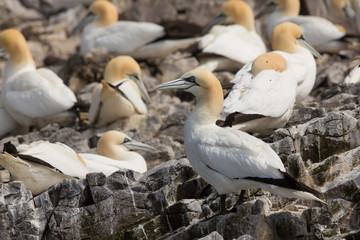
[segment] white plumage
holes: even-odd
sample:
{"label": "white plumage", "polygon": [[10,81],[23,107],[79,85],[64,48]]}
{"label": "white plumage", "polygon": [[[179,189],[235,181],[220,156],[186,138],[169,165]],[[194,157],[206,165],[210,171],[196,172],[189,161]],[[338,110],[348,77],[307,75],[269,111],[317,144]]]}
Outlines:
{"label": "white plumage", "polygon": [[10,58],[6,64],[4,80],[2,86],[2,93],[1,95],[3,103],[9,113],[16,121],[22,125],[28,126],[36,124],[37,120],[43,118],[62,112],[71,108],[76,103],[76,98],[74,94],[53,71],[45,68],[36,69],[33,59],[22,34],[14,29],[4,30],[0,35],[0,45],[6,49],[10,53]]}
{"label": "white plumage", "polygon": [[16,129],[17,125],[17,123],[10,115],[5,108],[2,103],[1,96],[0,99],[0,137],[2,137],[6,134],[11,132]]}

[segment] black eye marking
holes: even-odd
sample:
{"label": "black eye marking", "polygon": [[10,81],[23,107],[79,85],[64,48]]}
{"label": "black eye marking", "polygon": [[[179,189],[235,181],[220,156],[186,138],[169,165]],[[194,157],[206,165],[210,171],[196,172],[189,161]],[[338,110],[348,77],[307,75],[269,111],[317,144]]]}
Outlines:
{"label": "black eye marking", "polygon": [[305,41],[305,39],[303,35],[301,35],[299,36],[301,37],[297,38]]}
{"label": "black eye marking", "polygon": [[126,143],[132,141],[130,139],[125,137],[123,143]]}

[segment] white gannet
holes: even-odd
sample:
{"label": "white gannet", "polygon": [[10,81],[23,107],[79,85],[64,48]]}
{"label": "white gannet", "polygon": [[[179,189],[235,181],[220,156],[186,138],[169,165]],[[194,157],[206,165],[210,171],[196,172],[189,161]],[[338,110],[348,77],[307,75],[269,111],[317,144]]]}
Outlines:
{"label": "white gannet", "polygon": [[30,51],[27,46],[25,38],[18,30],[11,29],[0,32],[0,46],[6,50],[9,54],[9,58],[6,64],[4,78],[1,91],[1,97],[4,105],[11,116],[19,123],[26,126],[35,125],[37,120],[51,116],[69,109],[75,104],[76,98],[74,94],[53,71],[46,68],[42,68],[36,69],[34,61]]}
{"label": "white gannet", "polygon": [[349,73],[345,78],[344,81],[344,83],[348,85],[349,84],[355,84],[360,82],[360,56],[358,56],[351,62],[354,62],[356,65]]}
{"label": "white gannet", "polygon": [[297,181],[287,173],[281,160],[269,145],[259,139],[241,131],[229,128],[222,128],[214,124],[222,109],[223,101],[223,92],[219,81],[212,73],[204,69],[199,68],[186,73],[178,79],[159,85],[158,89],[181,89],[189,92],[195,95],[197,100],[196,105],[186,120],[184,141],[187,156],[192,166],[197,172],[202,177],[214,187],[221,196],[221,212],[225,213],[225,194],[252,188],[262,188],[282,197],[309,199],[317,200],[323,202],[318,198],[322,195],[315,190]]}
{"label": "white gannet", "polygon": [[296,79],[298,84],[296,92],[296,103],[300,102],[308,96],[312,89],[314,85],[316,77],[316,64],[315,60],[313,56],[321,58],[321,55],[313,48],[309,44],[304,36],[301,28],[297,25],[293,23],[289,22],[285,22],[280,24],[275,27],[271,36],[271,45],[273,50],[277,53],[283,56],[287,62],[288,66],[295,74],[293,77]]}
{"label": "white gannet", "polygon": [[90,124],[102,126],[115,120],[128,117],[134,114],[147,114],[147,108],[142,99],[143,98],[145,102],[150,103],[150,98],[141,79],[141,69],[137,62],[131,56],[119,56],[109,61],[105,68],[104,77],[104,81],[95,88],[89,110],[89,114],[88,117]]}
{"label": "white gannet", "polygon": [[27,189],[31,191],[33,195],[37,195],[45,191],[52,186],[67,178],[76,178],[84,179],[88,172],[85,163],[73,149],[61,143],[51,143],[47,141],[37,141],[30,144],[22,144],[16,147],[9,142],[4,144],[4,152],[0,154],[0,165],[7,169],[16,180],[23,181]]}
{"label": "white gannet", "polygon": [[[261,38],[255,31],[255,22],[252,10],[248,4],[239,0],[229,0],[224,2],[221,8],[221,12],[205,30],[205,32],[209,31],[209,33],[202,37],[199,46],[204,57],[200,57],[200,67],[208,69],[209,71],[220,70],[236,70],[245,64],[254,60],[259,55],[266,52],[266,47]],[[230,22],[234,22],[236,23],[226,26],[218,25],[216,24],[227,23]]]}
{"label": "white gannet", "polygon": [[0,138],[16,129],[17,127],[17,122],[11,117],[2,103],[1,96],[0,98]]}
{"label": "white gannet", "polygon": [[256,132],[262,135],[270,134],[276,129],[284,126],[289,119],[295,102],[297,82],[293,79],[295,74],[287,65],[285,58],[274,52],[270,52],[258,56],[253,62],[248,64],[237,73],[235,77],[242,78],[232,88],[228,95],[225,99],[223,105],[223,112],[226,117],[226,121],[217,121],[217,125],[222,126],[229,126],[247,132]]}
{"label": "white gannet", "polygon": [[347,44],[339,40],[345,35],[345,31],[343,27],[334,24],[328,20],[317,16],[305,16],[299,15],[300,9],[300,0],[271,0],[264,8],[257,17],[267,12],[271,12],[266,22],[267,26],[267,35],[270,36],[275,26],[283,22],[292,22],[298,24],[301,28],[303,30],[305,39],[309,42],[309,44],[319,51],[328,52],[337,52],[341,49],[346,48]]}
{"label": "white gannet", "polygon": [[97,144],[97,150],[98,154],[94,154],[84,153],[79,154],[85,162],[88,168],[88,172],[102,172],[107,176],[120,169],[128,169],[143,173],[147,171],[147,167],[146,162],[143,157],[139,154],[130,150],[155,151],[155,149],[149,145],[133,140],[126,135],[118,131],[113,130],[105,133],[101,136]]}
{"label": "white gannet", "polygon": [[111,2],[104,0],[99,0],[92,3],[89,8],[90,12],[74,29],[73,32],[74,32],[83,27],[80,51],[82,55],[86,55],[90,51],[95,48],[105,48],[107,51],[122,54],[130,55],[137,58],[152,58],[165,56],[174,50],[185,48],[196,42],[197,38],[178,40],[167,40],[153,43],[153,41],[164,36],[165,32],[163,27],[157,24],[148,22],[118,21],[118,13],[115,7]]}

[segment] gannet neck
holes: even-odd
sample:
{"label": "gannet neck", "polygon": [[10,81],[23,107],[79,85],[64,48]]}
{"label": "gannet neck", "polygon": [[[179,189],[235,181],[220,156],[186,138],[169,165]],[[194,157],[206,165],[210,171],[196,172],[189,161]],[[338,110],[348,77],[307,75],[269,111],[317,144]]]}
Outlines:
{"label": "gannet neck", "polygon": [[105,68],[104,79],[106,81],[110,83],[113,83],[119,80],[123,79],[127,77],[127,75],[131,75],[135,74],[139,77],[141,77],[141,69],[139,65],[134,58],[133,58],[129,56],[119,56],[115,58],[114,58],[110,61],[108,63]]}
{"label": "gannet neck", "polygon": [[298,0],[274,0],[274,2],[278,4],[278,8],[274,11],[280,12],[283,17],[294,17],[299,15],[300,11],[300,1]]}
{"label": "gannet neck", "polygon": [[284,22],[276,26],[273,31],[271,37],[271,45],[273,50],[276,51],[282,51],[293,54],[298,52],[300,47],[297,43],[297,39],[301,37],[303,33],[302,32],[301,28],[297,25],[293,23],[288,22]]}
{"label": "gannet neck", "polygon": [[271,69],[275,71],[282,72],[287,69],[287,64],[285,58],[281,56],[282,55],[273,52],[269,52],[261,55],[256,58],[253,62],[251,71],[252,71],[253,78],[254,77],[260,72],[267,69]]}
{"label": "gannet neck", "polygon": [[191,92],[196,96],[197,101],[195,106],[191,114],[191,118],[199,124],[210,124],[215,123],[219,115],[222,110],[223,100],[223,94],[221,85],[218,79],[210,72],[204,69],[198,69],[192,71],[186,74],[194,74],[197,80],[196,81],[200,86],[200,88],[198,87]]}
{"label": "gannet neck", "polygon": [[21,68],[27,65],[31,65],[35,67],[35,63],[33,59],[32,55],[27,45],[26,41],[24,37],[18,30],[14,29],[7,29],[0,33],[0,46],[4,48],[8,52],[10,56],[9,61],[8,61],[11,66],[11,68]]}
{"label": "gannet neck", "polygon": [[117,10],[113,4],[111,2],[103,0],[98,0],[93,3],[90,7],[90,11],[91,11],[96,15],[95,22],[96,25],[102,27],[106,27],[118,21],[118,14]]}
{"label": "gannet neck", "polygon": [[235,23],[243,26],[249,31],[253,31],[254,29],[255,24],[254,15],[252,10],[248,4],[240,0],[229,0],[223,4],[221,10],[225,15],[230,17]]}

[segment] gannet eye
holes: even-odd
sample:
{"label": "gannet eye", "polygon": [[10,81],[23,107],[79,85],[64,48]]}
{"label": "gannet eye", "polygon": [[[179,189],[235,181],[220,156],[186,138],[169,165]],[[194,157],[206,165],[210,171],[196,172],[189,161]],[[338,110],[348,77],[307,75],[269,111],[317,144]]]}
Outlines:
{"label": "gannet eye", "polygon": [[193,76],[191,76],[187,79],[189,82],[196,83],[195,79],[196,80],[197,79]]}
{"label": "gannet eye", "polygon": [[124,138],[123,144],[124,143],[126,143],[132,141],[128,138]]}
{"label": "gannet eye", "polygon": [[305,41],[305,39],[303,35],[301,35],[299,36],[301,37],[297,38]]}

